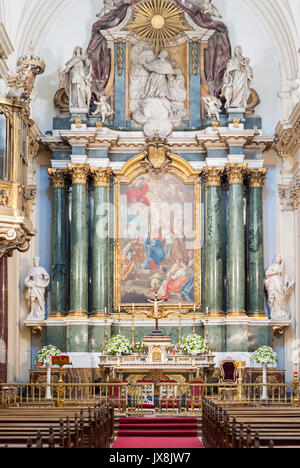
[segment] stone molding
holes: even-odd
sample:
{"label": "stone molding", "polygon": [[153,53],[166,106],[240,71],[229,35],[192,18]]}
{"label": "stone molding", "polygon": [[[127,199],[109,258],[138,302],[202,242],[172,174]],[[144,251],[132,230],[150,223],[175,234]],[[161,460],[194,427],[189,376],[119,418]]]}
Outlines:
{"label": "stone molding", "polygon": [[282,158],[287,158],[295,156],[300,147],[300,102],[298,102],[290,116],[288,121],[283,121],[278,123],[276,130],[276,143],[275,147],[279,156]]}

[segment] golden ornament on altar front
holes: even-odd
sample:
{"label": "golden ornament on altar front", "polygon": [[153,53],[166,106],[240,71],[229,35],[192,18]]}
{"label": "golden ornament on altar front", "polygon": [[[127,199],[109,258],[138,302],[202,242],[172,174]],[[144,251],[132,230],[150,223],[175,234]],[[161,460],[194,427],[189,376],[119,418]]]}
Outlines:
{"label": "golden ornament on altar front", "polygon": [[134,19],[128,24],[127,28],[139,36],[141,40],[147,40],[151,46],[155,46],[156,51],[158,54],[159,49],[166,46],[169,42],[173,40],[185,30],[191,29],[186,23],[183,16],[184,10],[171,0],[146,0],[134,6]]}

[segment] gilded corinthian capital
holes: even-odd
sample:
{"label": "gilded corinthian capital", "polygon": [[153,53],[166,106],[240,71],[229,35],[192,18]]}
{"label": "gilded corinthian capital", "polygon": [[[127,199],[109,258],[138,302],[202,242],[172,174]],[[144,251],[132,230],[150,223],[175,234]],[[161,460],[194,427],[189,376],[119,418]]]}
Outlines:
{"label": "gilded corinthian capital", "polygon": [[263,168],[259,169],[249,169],[248,172],[249,187],[252,188],[262,188],[267,171],[267,169]]}
{"label": "gilded corinthian capital", "polygon": [[245,175],[247,170],[248,164],[246,163],[244,164],[226,164],[226,171],[228,178],[228,180],[229,184],[243,184],[244,178]]}
{"label": "gilded corinthian capital", "polygon": [[68,164],[68,169],[72,179],[72,184],[82,184],[86,185],[87,181],[87,178],[90,172],[90,170],[89,166],[84,164],[83,165],[77,164],[79,165],[73,164]]}
{"label": "gilded corinthian capital", "polygon": [[206,187],[213,186],[220,186],[223,173],[224,173],[224,168],[222,167],[205,167],[203,171],[203,174],[205,179]]}
{"label": "gilded corinthian capital", "polygon": [[66,180],[67,172],[65,169],[48,169],[48,172],[51,186],[54,188],[66,188],[67,184],[67,178]]}
{"label": "gilded corinthian capital", "polygon": [[110,168],[106,167],[104,168],[91,168],[90,172],[93,178],[95,188],[96,187],[108,187],[111,179],[112,173],[112,169]]}

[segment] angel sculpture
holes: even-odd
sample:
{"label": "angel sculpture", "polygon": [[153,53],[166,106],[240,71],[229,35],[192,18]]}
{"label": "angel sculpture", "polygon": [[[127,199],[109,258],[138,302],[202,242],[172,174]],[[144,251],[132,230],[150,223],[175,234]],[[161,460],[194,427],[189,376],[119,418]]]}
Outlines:
{"label": "angel sculpture", "polygon": [[102,96],[101,95],[99,101],[94,101],[94,105],[95,104],[97,108],[95,112],[92,113],[93,116],[100,114],[102,119],[102,124],[104,123],[106,118],[111,116],[115,113],[114,112],[111,108],[111,107],[107,101],[107,99],[105,95]]}
{"label": "angel sculpture", "polygon": [[220,122],[220,115],[222,104],[222,102],[217,98],[213,96],[206,96],[203,98],[205,106],[205,111],[206,111],[209,118],[215,117],[218,122]]}
{"label": "angel sculpture", "polygon": [[110,13],[113,9],[115,9],[118,3],[118,0],[104,0],[104,5],[102,9],[98,15],[97,13],[97,17],[101,18],[105,16]]}
{"label": "angel sculpture", "polygon": [[288,306],[288,297],[292,289],[295,285],[295,282],[290,280],[283,270],[283,261],[280,255],[275,258],[275,263],[269,267],[266,271],[265,287],[266,287],[271,316],[271,318],[275,320],[286,319],[290,319],[290,314]]}
{"label": "angel sculpture", "polygon": [[[216,17],[221,18],[222,18],[217,8],[212,4],[212,0],[202,0],[200,7],[203,13],[207,15]],[[197,2],[198,4],[198,1]]]}

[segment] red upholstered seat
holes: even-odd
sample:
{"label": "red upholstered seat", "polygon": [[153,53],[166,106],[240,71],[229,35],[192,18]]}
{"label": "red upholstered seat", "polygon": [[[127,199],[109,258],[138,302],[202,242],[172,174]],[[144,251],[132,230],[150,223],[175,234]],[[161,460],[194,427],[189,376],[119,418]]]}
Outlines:
{"label": "red upholstered seat", "polygon": [[229,357],[225,359],[220,363],[220,373],[221,371],[220,383],[236,383],[237,379],[237,369],[234,360],[233,360]]}

